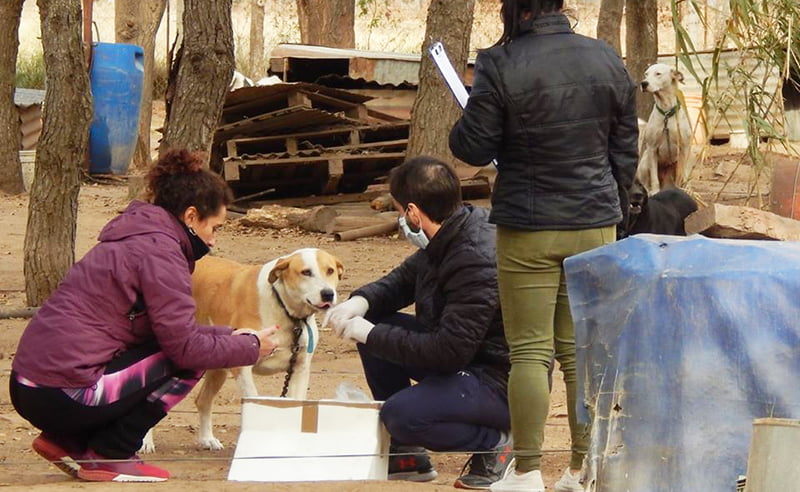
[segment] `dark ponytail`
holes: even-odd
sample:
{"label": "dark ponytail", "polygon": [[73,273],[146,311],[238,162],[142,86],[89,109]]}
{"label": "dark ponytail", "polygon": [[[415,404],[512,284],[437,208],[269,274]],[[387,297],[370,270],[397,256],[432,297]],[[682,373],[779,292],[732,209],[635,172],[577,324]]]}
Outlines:
{"label": "dark ponytail", "polygon": [[544,13],[560,12],[563,8],[563,0],[502,0],[501,15],[503,22],[503,32],[500,38],[493,46],[498,46],[508,44],[519,35],[523,12],[528,11],[531,13],[530,21],[534,20]]}
{"label": "dark ponytail", "polygon": [[193,206],[198,210],[199,218],[204,219],[217,213],[221,207],[230,205],[234,199],[228,184],[218,175],[203,167],[204,163],[204,154],[200,152],[193,152],[183,149],[174,149],[165,152],[153,166],[147,175],[148,197],[150,202],[167,210],[176,217],[180,217],[188,207]]}

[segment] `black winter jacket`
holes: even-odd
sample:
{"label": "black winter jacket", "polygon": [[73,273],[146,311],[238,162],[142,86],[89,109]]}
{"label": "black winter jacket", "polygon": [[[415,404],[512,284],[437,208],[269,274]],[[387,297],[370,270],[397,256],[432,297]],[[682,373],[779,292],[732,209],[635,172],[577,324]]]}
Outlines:
{"label": "black winter jacket", "polygon": [[417,251],[386,276],[353,292],[369,301],[368,318],[380,319],[414,303],[417,320],[430,331],[414,332],[401,327],[378,323],[368,336],[366,347],[372,354],[403,366],[425,369],[447,374],[468,370],[505,396],[509,368],[508,347],[505,341],[497,287],[496,268],[495,228],[488,221],[488,210],[466,205],[444,222],[425,249]]}
{"label": "black winter jacket", "polygon": [[636,87],[616,52],[606,43],[576,34],[571,30],[568,19],[562,13],[538,17],[511,43],[481,51],[476,60],[473,87],[463,115],[450,132],[450,148],[457,158],[474,165],[485,165],[495,157],[498,162],[498,173],[493,192],[491,222],[505,226],[533,230],[559,230],[596,228],[619,223],[622,219],[617,186],[625,190],[631,185],[638,161],[638,129],[635,103]]}

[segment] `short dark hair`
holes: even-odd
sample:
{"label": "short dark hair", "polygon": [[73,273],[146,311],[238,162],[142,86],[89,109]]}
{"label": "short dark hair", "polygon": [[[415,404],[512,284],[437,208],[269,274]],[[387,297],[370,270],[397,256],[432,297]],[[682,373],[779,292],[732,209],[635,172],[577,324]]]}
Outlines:
{"label": "short dark hair", "polygon": [[503,22],[503,32],[500,38],[494,46],[504,45],[509,43],[520,34],[520,26],[523,12],[528,11],[531,13],[531,19],[535,19],[544,13],[560,12],[563,8],[563,0],[502,0],[501,15]]}
{"label": "short dark hair", "polygon": [[172,149],[165,152],[152,167],[147,175],[148,197],[151,203],[162,207],[178,218],[184,213],[188,207],[193,206],[197,209],[201,220],[217,213],[221,207],[230,205],[233,200],[232,191],[225,181],[217,174],[204,167],[205,154],[201,152],[191,152],[185,149]]}
{"label": "short dark hair", "polygon": [[392,169],[389,175],[390,191],[393,198],[405,209],[409,203],[415,203],[433,222],[442,223],[463,205],[459,178],[451,167],[442,161],[430,156],[419,156],[407,160],[402,164]]}

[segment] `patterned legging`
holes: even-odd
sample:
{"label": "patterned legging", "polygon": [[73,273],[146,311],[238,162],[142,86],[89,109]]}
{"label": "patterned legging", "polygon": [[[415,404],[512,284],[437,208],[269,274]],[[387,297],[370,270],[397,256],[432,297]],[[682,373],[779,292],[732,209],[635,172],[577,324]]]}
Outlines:
{"label": "patterned legging", "polygon": [[62,388],[44,387],[13,372],[10,381],[10,397],[18,413],[47,434],[76,443],[80,447],[88,447],[108,458],[128,458],[138,450],[145,434],[191,391],[202,375],[202,371],[179,369],[153,344],[129,350],[111,361],[98,381],[91,386],[80,388]]}

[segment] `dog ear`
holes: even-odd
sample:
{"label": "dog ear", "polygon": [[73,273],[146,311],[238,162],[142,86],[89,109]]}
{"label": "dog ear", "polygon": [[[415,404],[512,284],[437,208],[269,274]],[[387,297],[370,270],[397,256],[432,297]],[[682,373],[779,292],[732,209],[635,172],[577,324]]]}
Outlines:
{"label": "dog ear", "polygon": [[684,82],[684,78],[683,73],[673,68],[672,70],[672,74],[673,80],[675,80],[679,82]]}
{"label": "dog ear", "polygon": [[340,260],[338,258],[335,260],[338,274],[338,279],[341,280],[343,276],[344,271],[344,267]]}
{"label": "dog ear", "polygon": [[276,263],[272,270],[270,272],[268,277],[268,281],[270,284],[275,282],[288,268],[290,263],[290,258],[280,258]]}

